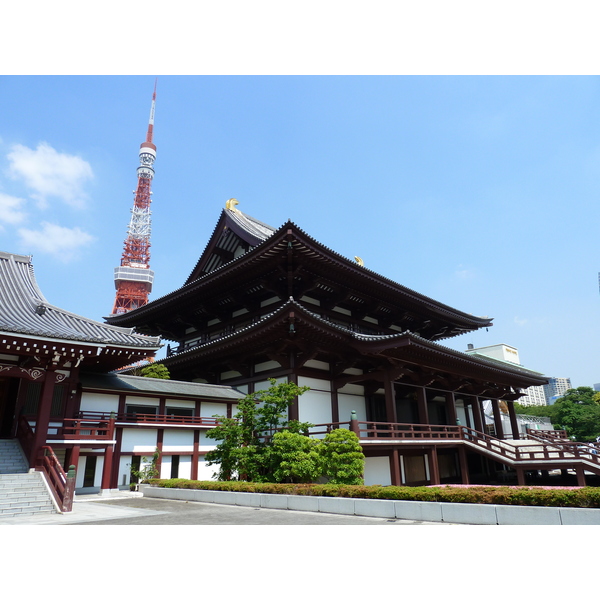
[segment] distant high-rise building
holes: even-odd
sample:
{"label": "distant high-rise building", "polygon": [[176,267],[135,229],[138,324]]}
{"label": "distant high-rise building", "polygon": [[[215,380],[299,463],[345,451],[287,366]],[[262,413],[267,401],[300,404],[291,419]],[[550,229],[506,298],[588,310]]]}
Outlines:
{"label": "distant high-rise building", "polygon": [[[468,344],[467,354],[476,354],[494,359],[519,365],[525,370],[531,371],[520,364],[519,354],[516,348],[504,344],[500,344],[478,348],[474,348],[472,344]],[[521,397],[518,401],[522,406],[534,405],[538,405],[542,406],[547,404],[547,397],[544,388],[547,386],[532,386],[523,391],[527,394]]]}
{"label": "distant high-rise building", "polygon": [[557,398],[563,395],[567,390],[572,388],[571,382],[570,378],[561,378],[549,377],[548,379],[549,381],[547,385],[543,386],[548,404],[554,404]]}

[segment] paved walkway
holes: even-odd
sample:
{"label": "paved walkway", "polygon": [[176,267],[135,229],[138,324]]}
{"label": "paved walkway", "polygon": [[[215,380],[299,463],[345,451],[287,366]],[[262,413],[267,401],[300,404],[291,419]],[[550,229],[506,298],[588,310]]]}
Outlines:
{"label": "paved walkway", "polygon": [[297,511],[223,505],[150,498],[144,498],[142,493],[125,491],[111,494],[110,498],[96,494],[84,495],[76,497],[72,513],[0,518],[0,525],[173,525],[450,525],[446,523],[434,523],[418,521],[363,517]]}

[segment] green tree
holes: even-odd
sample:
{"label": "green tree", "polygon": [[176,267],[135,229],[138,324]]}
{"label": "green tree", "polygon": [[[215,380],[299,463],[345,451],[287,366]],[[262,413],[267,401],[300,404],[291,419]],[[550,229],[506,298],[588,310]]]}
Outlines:
{"label": "green tree", "polygon": [[358,438],[354,432],[344,429],[335,429],[326,435],[320,445],[319,449],[323,462],[323,475],[328,478],[330,483],[354,485],[360,485],[364,483],[363,477],[365,458]]}
{"label": "green tree", "polygon": [[323,469],[323,456],[319,451],[321,441],[302,434],[289,431],[282,431],[275,434],[270,445],[269,460],[273,467],[272,474],[275,482],[294,483],[311,483],[321,476]]}
{"label": "green tree", "polygon": [[594,401],[595,391],[590,387],[580,387],[567,390],[563,396],[557,399],[554,405],[553,423],[566,430],[569,436],[574,437],[578,441],[585,442],[594,441],[600,434],[600,405]]}
{"label": "green tree", "polygon": [[297,386],[293,383],[277,383],[275,379],[270,379],[270,388],[246,395],[239,403],[234,419],[215,415],[219,420],[219,425],[207,433],[207,437],[220,442],[215,449],[207,453],[205,459],[209,465],[217,464],[219,468],[217,475],[218,480],[228,480],[235,479],[257,481],[273,481],[272,466],[270,459],[270,449],[272,437],[278,430],[291,429],[296,432],[309,427],[308,423],[287,422],[287,411],[292,401],[310,388]]}
{"label": "green tree", "polygon": [[141,375],[144,377],[156,378],[161,379],[170,379],[170,374],[166,366],[162,364],[156,363],[151,363],[141,368]]}

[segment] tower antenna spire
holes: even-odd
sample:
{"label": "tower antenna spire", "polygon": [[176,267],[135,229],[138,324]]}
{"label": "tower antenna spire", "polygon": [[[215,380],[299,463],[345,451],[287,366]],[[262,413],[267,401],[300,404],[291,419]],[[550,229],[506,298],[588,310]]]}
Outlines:
{"label": "tower antenna spire", "polygon": [[134,194],[134,199],[130,222],[125,240],[120,265],[114,269],[114,278],[116,293],[112,314],[122,314],[146,304],[152,288],[154,273],[150,268],[151,200],[151,184],[154,174],[154,162],[156,158],[156,147],[153,142],[154,128],[154,121],[157,81],[155,80],[146,140],[141,144],[139,153],[140,165],[137,169],[138,184]]}

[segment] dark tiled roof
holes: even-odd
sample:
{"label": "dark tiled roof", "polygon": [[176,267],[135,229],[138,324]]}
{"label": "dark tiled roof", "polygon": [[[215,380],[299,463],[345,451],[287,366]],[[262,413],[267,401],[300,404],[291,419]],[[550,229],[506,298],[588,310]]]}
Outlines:
{"label": "dark tiled roof", "polygon": [[187,396],[191,398],[207,398],[219,400],[228,400],[239,401],[246,395],[229,386],[187,382],[174,380],[168,380],[137,376],[114,374],[92,374],[86,373],[80,375],[80,380],[84,389],[97,389],[149,393],[170,396]]}
{"label": "dark tiled roof", "polygon": [[50,304],[45,298],[39,288],[35,279],[31,257],[4,252],[0,252],[0,332],[86,343],[92,343],[129,348],[155,350],[160,347],[160,337],[151,337],[133,333],[133,329],[108,325],[74,314]]}
{"label": "dark tiled roof", "polygon": [[237,210],[227,210],[227,217],[259,242],[265,241],[277,230],[272,227],[236,209]]}

